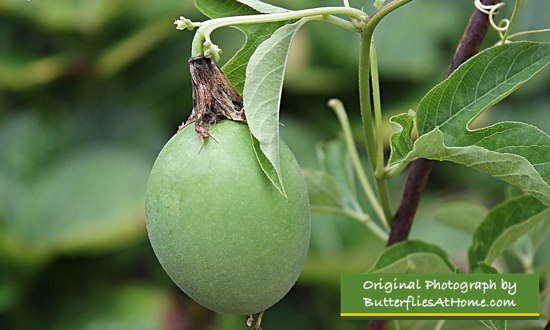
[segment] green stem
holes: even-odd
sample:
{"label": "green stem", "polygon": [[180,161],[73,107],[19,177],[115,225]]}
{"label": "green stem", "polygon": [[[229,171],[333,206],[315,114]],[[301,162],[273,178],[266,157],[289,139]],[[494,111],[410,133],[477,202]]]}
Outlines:
{"label": "green stem", "polygon": [[[361,33],[359,61],[359,83],[360,105],[367,152],[373,172],[377,169],[377,159],[379,159],[379,147],[376,143],[376,137],[382,134],[374,123],[371,105],[371,94],[369,78],[370,74],[371,46],[374,30],[382,18],[394,10],[413,0],[396,0],[389,3],[377,11],[370,17],[368,22]],[[376,178],[377,188],[384,215],[383,220],[388,227],[393,217],[387,184],[382,174],[381,179]]]}
{"label": "green stem", "polygon": [[326,214],[333,215],[343,216],[351,218],[363,223],[367,223],[370,219],[369,215],[362,213],[335,207],[327,206],[311,206],[312,213]]}
{"label": "green stem", "polygon": [[378,237],[384,241],[388,241],[387,240],[389,236],[388,232],[380,228],[377,224],[372,221],[368,221],[366,224],[367,227]]}
{"label": "green stem", "polygon": [[374,211],[381,220],[382,225],[389,231],[389,227],[385,219],[385,215],[382,207],[377,197],[368,181],[366,174],[363,169],[352,134],[348,118],[341,101],[335,99],[329,100],[329,105],[335,112],[340,122],[348,149],[351,157],[354,168],[360,183]]}
{"label": "green stem", "polygon": [[[360,32],[360,28],[353,23],[346,20],[333,15],[321,15],[322,20],[350,31],[355,32]],[[358,21],[354,19],[356,22]]]}
{"label": "green stem", "polygon": [[371,45],[370,60],[372,92],[374,111],[376,139],[377,149],[376,160],[375,175],[379,196],[386,219],[389,220],[393,218],[393,214],[388,186],[384,171],[384,152],[382,120],[380,92],[377,56],[374,40],[372,38]]}
{"label": "green stem", "polygon": [[250,24],[278,22],[283,21],[299,19],[306,17],[313,17],[318,20],[324,20],[355,32],[359,32],[361,28],[348,21],[339,18],[331,15],[346,15],[352,18],[363,22],[367,19],[367,15],[362,11],[354,8],[338,7],[322,7],[316,8],[292,11],[287,11],[279,13],[251,15],[224,17],[212,19],[202,23],[196,34],[192,44],[192,56],[197,56],[203,53],[203,42],[210,40],[210,35],[214,30],[219,28],[233,25]]}
{"label": "green stem", "polygon": [[191,56],[193,57],[198,56],[203,54],[203,46],[206,39],[203,33],[199,31],[197,31],[194,36],[192,43],[192,51]]}
{"label": "green stem", "polygon": [[382,118],[381,109],[380,90],[379,81],[378,66],[376,50],[374,39],[372,39],[370,53],[370,64],[372,88],[373,106],[374,110],[375,128],[377,149],[375,171],[375,175],[377,179],[382,179],[384,175],[384,156],[383,152],[384,148],[383,143]]}
{"label": "green stem", "polygon": [[507,28],[505,32],[501,42],[503,44],[505,44],[512,26],[515,20],[519,7],[521,1],[520,0],[516,0],[515,3],[514,9]]}
{"label": "green stem", "polygon": [[406,168],[406,166],[411,162],[401,162],[385,169],[385,174],[384,174],[387,179],[393,178],[395,176],[399,174],[402,170]]}
{"label": "green stem", "polygon": [[388,226],[391,227],[391,223],[393,218],[393,213],[391,204],[391,200],[389,192],[388,184],[386,178],[376,179],[377,188],[382,206],[384,213],[388,223]]}
{"label": "green stem", "polygon": [[[359,66],[358,72],[359,78],[359,93],[361,113],[363,128],[365,136],[367,153],[372,168],[376,168],[376,161],[377,149],[375,141],[375,127],[372,114],[371,103],[370,83],[369,79],[370,75],[370,45],[372,38],[373,29],[368,31],[364,31],[361,35],[360,43]],[[366,32],[371,32],[370,34]]]}
{"label": "green stem", "polygon": [[[363,125],[363,129],[365,136],[367,155],[370,161],[370,167],[372,172],[376,167],[378,153],[375,136],[376,128],[373,122],[373,118],[371,106],[371,98],[369,76],[370,62],[369,64],[372,35],[373,30],[369,29],[361,34],[359,66],[359,90],[361,114]],[[383,215],[379,216],[385,227],[389,228],[392,217],[391,210],[389,206],[389,196],[387,186],[385,182],[381,182],[376,177],[376,183],[381,202]]]}
{"label": "green stem", "polygon": [[546,29],[543,29],[526,31],[515,33],[508,36],[507,39],[508,40],[521,36],[538,33],[550,32],[550,28]]}
{"label": "green stem", "polygon": [[361,213],[348,210],[344,210],[339,208],[319,206],[312,206],[311,210],[313,214],[314,213],[326,214],[347,217],[358,221],[364,224],[378,237],[384,241],[387,241],[388,237],[388,232],[378,226],[375,222],[371,221],[370,216],[366,214]]}

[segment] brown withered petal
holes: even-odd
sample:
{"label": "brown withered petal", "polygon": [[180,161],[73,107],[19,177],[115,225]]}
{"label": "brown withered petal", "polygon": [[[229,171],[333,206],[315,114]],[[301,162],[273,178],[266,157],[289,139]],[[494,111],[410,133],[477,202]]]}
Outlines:
{"label": "brown withered petal", "polygon": [[225,75],[216,64],[209,58],[202,55],[188,59],[189,60],[193,91],[193,109],[190,116],[180,129],[194,122],[195,124],[195,130],[202,142],[209,136],[209,126],[225,119],[237,121],[241,121],[245,120],[242,97],[233,87]]}

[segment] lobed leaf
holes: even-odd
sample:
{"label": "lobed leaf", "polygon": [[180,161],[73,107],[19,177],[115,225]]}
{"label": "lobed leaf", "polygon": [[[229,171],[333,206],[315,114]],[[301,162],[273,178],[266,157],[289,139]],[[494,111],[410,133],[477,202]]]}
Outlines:
{"label": "lobed leaf", "polygon": [[385,250],[368,273],[456,273],[456,266],[450,261],[446,252],[437,246],[422,241],[412,240],[395,244]]}
{"label": "lobed leaf", "polygon": [[[246,37],[245,45],[222,67],[222,71],[224,72],[235,89],[242,94],[246,75],[246,67],[249,60],[256,49],[262,42],[268,38],[280,27],[289,22],[275,22],[273,23],[240,25],[236,27],[244,33]],[[196,7],[204,14],[212,18],[231,16],[250,15],[264,13],[277,13],[287,11],[286,9],[275,6],[255,0],[195,0]]]}
{"label": "lobed leaf", "polygon": [[450,161],[470,167],[489,174],[504,181],[515,185],[523,191],[536,197],[547,205],[550,205],[550,187],[546,180],[540,174],[535,167],[528,160],[521,156],[509,153],[502,153],[474,145],[463,147],[449,147],[445,145],[443,133],[437,128],[432,131],[423,135],[415,141],[413,150],[407,156],[407,160],[419,158],[425,158],[442,161]]}
{"label": "lobed leaf", "polygon": [[[291,43],[296,32],[306,21],[302,20],[295,23],[283,26],[275,31],[272,36],[260,44],[249,60],[246,70],[246,79],[243,91],[244,106],[248,125],[253,136],[258,140],[261,153],[268,159],[277,176],[275,185],[285,194],[281,175],[279,153],[279,108],[285,69]],[[271,171],[266,171],[264,170],[268,176]]]}
{"label": "lobed leaf", "polygon": [[473,237],[473,242],[468,254],[471,269],[475,269],[480,261],[490,264],[508,247],[528,231],[542,221],[549,219],[550,212],[550,208],[542,203],[537,199],[529,195],[524,195],[505,202],[497,206],[490,212],[477,229]]}
{"label": "lobed leaf", "polygon": [[417,113],[417,131],[422,135],[438,127],[445,133],[455,137],[458,141],[464,133],[467,126],[476,116],[514,91],[550,63],[550,44],[546,43],[526,42],[518,42],[494,47],[484,51],[473,57],[461,66],[447,79],[431,90],[420,102]]}
{"label": "lobed leaf", "polygon": [[550,206],[550,136],[533,126],[515,122],[504,122],[480,129],[468,130],[469,123],[490,106],[501,100],[523,84],[550,63],[550,43],[519,42],[491,48],[478,54],[458,68],[449,78],[432,89],[421,101],[416,116],[416,122],[419,138],[412,144],[409,127],[414,119],[408,115],[402,115],[392,118],[394,132],[391,138],[392,152],[390,164],[422,158],[459,163],[489,174],[514,185],[537,198],[545,204]]}

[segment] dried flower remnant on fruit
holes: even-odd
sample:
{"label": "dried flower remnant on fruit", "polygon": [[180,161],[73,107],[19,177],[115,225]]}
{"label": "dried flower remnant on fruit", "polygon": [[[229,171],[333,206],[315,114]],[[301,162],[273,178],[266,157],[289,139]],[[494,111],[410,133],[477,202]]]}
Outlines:
{"label": "dried flower remnant on fruit", "polygon": [[227,78],[217,65],[209,58],[202,55],[189,59],[193,90],[192,94],[193,98],[193,109],[191,115],[187,120],[179,129],[183,128],[191,123],[195,122],[195,130],[202,143],[209,135],[209,126],[225,119],[237,121],[241,121],[245,120],[242,97],[232,86]]}

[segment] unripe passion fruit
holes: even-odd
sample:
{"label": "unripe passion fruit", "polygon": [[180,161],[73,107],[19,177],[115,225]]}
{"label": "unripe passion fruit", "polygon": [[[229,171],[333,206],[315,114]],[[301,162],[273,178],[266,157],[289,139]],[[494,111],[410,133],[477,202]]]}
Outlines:
{"label": "unripe passion fruit", "polygon": [[224,121],[211,127],[210,133],[213,138],[208,138],[203,145],[190,124],[179,132],[164,146],[154,165],[149,179],[146,203],[147,230],[153,248],[162,266],[175,283],[196,302],[216,312],[234,314],[253,314],[264,310],[276,303],[290,290],[300,274],[307,252],[310,233],[310,221],[309,204],[306,187],[299,167],[293,155],[285,144],[281,142],[280,155],[281,168],[287,199],[276,189],[262,171],[255,156],[249,131],[245,124],[232,121]]}

